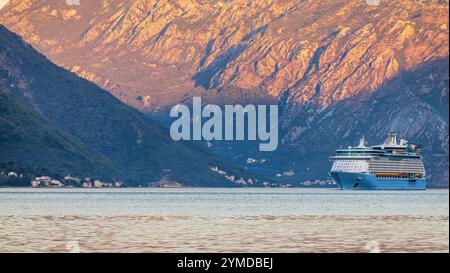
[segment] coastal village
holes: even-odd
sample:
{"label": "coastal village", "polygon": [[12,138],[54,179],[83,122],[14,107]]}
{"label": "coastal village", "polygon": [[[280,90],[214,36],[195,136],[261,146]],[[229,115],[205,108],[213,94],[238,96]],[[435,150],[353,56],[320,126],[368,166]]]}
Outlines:
{"label": "coastal village", "polygon": [[[251,187],[258,183],[257,179],[248,178],[248,179],[241,178],[237,178],[233,175],[229,175],[224,171],[215,166],[210,170],[223,176],[228,180],[233,183],[239,186],[244,187]],[[300,185],[302,187],[336,187],[335,181],[329,179],[327,180],[309,180],[301,182]],[[297,186],[289,183],[275,183],[266,181],[262,183],[262,187],[285,188],[297,187]],[[296,173],[292,170],[288,170],[281,173],[277,173],[275,176],[278,178],[285,177],[294,177]],[[248,158],[247,162],[251,161],[252,163],[258,161]]]}
{"label": "coastal village", "polygon": [[106,182],[99,180],[93,180],[89,177],[82,179],[77,177],[73,177],[67,174],[62,182],[49,176],[43,176],[37,177],[31,181],[31,187],[35,188],[44,187],[57,187],[55,188],[64,187],[76,187],[76,186],[84,188],[120,188],[124,186],[123,181]]}
{"label": "coastal village", "polygon": [[[54,178],[50,176],[39,176],[32,178],[28,185],[34,188],[73,188],[77,187],[82,188],[119,188],[124,187],[124,182],[119,180],[111,182],[102,181],[98,179],[92,179],[88,177],[84,178],[73,177],[68,174],[61,179]],[[2,171],[0,174],[0,178],[12,180],[16,180],[20,181],[28,178],[24,177],[24,175],[13,171],[6,172]],[[22,182],[19,186],[25,186]],[[0,187],[2,186],[0,183]]]}
{"label": "coastal village", "polygon": [[[81,178],[72,176],[68,174],[61,179],[54,178],[50,176],[39,176],[32,178],[28,185],[34,188],[121,188],[125,186],[124,181],[120,180],[108,181],[103,181],[99,179],[93,179],[89,177]],[[336,183],[332,180],[310,180],[304,181],[299,184],[295,185],[288,183],[277,183],[266,181],[259,183],[258,179],[246,178],[238,178],[233,175],[227,173],[216,166],[210,168],[211,171],[223,176],[229,181],[239,187],[255,187],[278,188],[305,187],[335,187]],[[172,180],[167,177],[163,177],[160,181],[153,183],[149,183],[147,187],[174,188],[181,188],[185,186]],[[23,174],[12,171],[6,172],[2,171],[0,174],[0,178],[18,179],[22,180],[26,179]],[[296,174],[291,170],[276,175],[276,177],[292,177]],[[25,186],[26,184],[21,183],[21,186]],[[0,182],[0,187],[4,186]]]}

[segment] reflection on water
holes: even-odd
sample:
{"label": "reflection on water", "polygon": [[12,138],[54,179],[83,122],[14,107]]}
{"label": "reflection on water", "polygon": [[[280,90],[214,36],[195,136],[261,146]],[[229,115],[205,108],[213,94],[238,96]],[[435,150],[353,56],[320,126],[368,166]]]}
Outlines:
{"label": "reflection on water", "polygon": [[96,190],[0,189],[0,252],[64,252],[72,250],[86,252],[290,252],[364,252],[375,246],[386,252],[422,252],[426,251],[449,252],[448,190],[435,190],[420,192],[345,192],[334,190],[272,189],[142,189]]}

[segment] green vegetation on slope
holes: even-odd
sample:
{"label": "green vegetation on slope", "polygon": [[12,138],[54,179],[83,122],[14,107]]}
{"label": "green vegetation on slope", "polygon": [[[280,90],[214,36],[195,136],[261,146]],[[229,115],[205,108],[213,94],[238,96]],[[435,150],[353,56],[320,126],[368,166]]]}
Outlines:
{"label": "green vegetation on slope", "polygon": [[7,92],[0,91],[0,158],[3,163],[10,162],[16,162],[30,170],[48,169],[61,174],[69,172],[75,175],[81,175],[108,178],[119,174],[114,164],[104,157],[90,150],[77,140],[62,130],[53,125],[17,98]]}
{"label": "green vegetation on slope", "polygon": [[[211,154],[203,147],[189,143],[175,142],[170,138],[168,130],[138,111],[122,103],[110,94],[97,86],[55,65],[22,41],[19,37],[0,25],[0,85],[25,101],[30,108],[34,108],[54,125],[78,140],[91,150],[114,162],[119,172],[126,174],[125,180],[129,185],[146,184],[158,181],[164,176],[186,185],[199,186],[234,186],[235,184],[227,180],[224,176],[210,170],[216,166],[230,174],[238,177],[250,178],[250,174]],[[66,161],[62,154],[54,154],[54,160]],[[110,174],[108,170],[97,170],[106,175]],[[65,162],[61,162],[60,166],[65,170]]]}

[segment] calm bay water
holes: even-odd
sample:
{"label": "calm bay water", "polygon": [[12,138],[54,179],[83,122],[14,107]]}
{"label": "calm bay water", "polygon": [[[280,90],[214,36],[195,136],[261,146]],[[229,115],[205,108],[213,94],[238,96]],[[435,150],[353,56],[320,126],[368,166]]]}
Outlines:
{"label": "calm bay water", "polygon": [[342,191],[334,189],[0,189],[0,252],[63,252],[70,251],[93,252],[311,252],[366,252],[371,250],[385,252],[449,252],[449,190],[408,191]]}

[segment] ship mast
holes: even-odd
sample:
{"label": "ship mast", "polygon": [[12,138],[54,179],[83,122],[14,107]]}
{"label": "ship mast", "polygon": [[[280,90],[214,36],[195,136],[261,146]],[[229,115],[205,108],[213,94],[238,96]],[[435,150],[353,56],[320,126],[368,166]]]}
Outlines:
{"label": "ship mast", "polygon": [[367,148],[367,145],[366,147],[367,142],[365,141],[365,137],[363,136],[359,141],[359,143],[357,147],[358,148]]}

